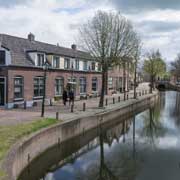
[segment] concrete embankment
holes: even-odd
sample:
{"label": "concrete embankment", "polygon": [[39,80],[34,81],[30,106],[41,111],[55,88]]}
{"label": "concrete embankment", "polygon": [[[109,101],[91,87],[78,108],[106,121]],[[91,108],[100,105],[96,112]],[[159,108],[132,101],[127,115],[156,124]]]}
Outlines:
{"label": "concrete embankment", "polygon": [[76,118],[66,122],[61,123],[51,127],[45,129],[33,134],[32,135],[21,140],[13,146],[9,152],[5,162],[4,167],[8,175],[8,179],[15,180],[31,161],[49,148],[57,144],[65,141],[73,137],[77,136],[86,131],[97,127],[101,124],[106,123],[118,117],[125,116],[132,113],[136,112],[140,112],[155,102],[158,97],[158,93],[154,93],[149,95],[143,96],[136,100],[127,101],[126,103],[113,105],[108,108],[102,110],[98,113],[81,117]]}

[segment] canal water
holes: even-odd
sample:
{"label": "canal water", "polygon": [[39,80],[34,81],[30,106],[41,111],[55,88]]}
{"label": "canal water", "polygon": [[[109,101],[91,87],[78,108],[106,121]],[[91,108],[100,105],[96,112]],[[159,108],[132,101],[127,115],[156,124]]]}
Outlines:
{"label": "canal water", "polygon": [[172,91],[168,91],[166,92],[161,92],[158,102],[144,111],[122,121],[117,121],[113,124],[106,125],[90,131],[82,135],[54,147],[50,149],[41,156],[36,159],[21,175],[19,179],[26,180],[85,180],[180,180],[180,97],[180,93]]}

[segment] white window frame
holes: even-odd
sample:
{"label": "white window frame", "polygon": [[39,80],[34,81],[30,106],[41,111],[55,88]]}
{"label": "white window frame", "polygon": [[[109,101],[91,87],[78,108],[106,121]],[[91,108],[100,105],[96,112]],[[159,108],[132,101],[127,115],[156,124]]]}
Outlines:
{"label": "white window frame", "polygon": [[[58,77],[55,79],[55,96],[62,96],[64,88],[64,78],[62,77]],[[60,93],[56,91],[58,89],[56,88],[58,84],[59,87],[61,86],[62,88],[61,87],[62,92]],[[57,80],[61,80],[62,81],[62,85],[61,83],[58,83],[57,85]],[[60,89],[60,88],[59,88],[59,89]]]}
{"label": "white window frame", "polygon": [[[60,57],[58,56],[53,56],[52,63],[52,67],[58,69],[56,68],[60,68],[60,62]],[[56,64],[55,65],[55,61],[59,60],[58,61],[59,61],[58,63],[58,67],[57,65],[57,61]],[[56,58],[57,58],[57,59],[56,60]]]}
{"label": "white window frame", "polygon": [[[44,53],[37,53],[36,66],[41,67],[43,66],[45,62],[45,58],[46,58]],[[40,54],[42,56],[43,54],[43,62],[41,62],[40,66],[38,63],[39,59],[38,58]]]}
{"label": "white window frame", "polygon": [[[79,80],[80,95],[81,94],[86,94],[87,92],[87,81],[86,77],[80,77]],[[81,79],[85,80],[82,84],[82,81],[80,80],[83,80]],[[81,88],[83,87],[81,86],[85,86],[85,88]],[[83,90],[83,91],[80,90],[84,89]],[[85,92],[84,90],[85,89]]]}
{"label": "white window frame", "polygon": [[[2,105],[5,106],[7,102],[7,97],[6,99],[7,91],[6,93],[7,87],[6,88],[7,83],[6,80],[7,78],[3,76],[0,76],[1,79],[4,79],[4,84],[3,82],[4,86],[4,105]],[[1,106],[1,107],[2,107],[2,106]]]}
{"label": "white window frame", "polygon": [[[18,77],[18,75],[14,77],[14,100],[17,100],[24,99],[24,77],[20,75]],[[21,97],[15,97],[15,86],[17,86],[21,87],[22,93],[21,91],[22,95]],[[17,79],[21,79],[22,80],[22,84],[17,85],[16,83],[15,85],[15,80]]]}

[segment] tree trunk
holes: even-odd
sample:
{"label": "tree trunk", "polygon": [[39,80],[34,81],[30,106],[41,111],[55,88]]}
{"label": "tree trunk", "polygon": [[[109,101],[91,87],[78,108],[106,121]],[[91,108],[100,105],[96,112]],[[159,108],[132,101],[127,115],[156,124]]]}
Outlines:
{"label": "tree trunk", "polygon": [[123,88],[124,98],[124,102],[126,99],[126,65],[124,60],[123,63]]}
{"label": "tree trunk", "polygon": [[134,75],[134,99],[138,98],[137,97],[136,88],[137,88],[136,84],[137,86],[137,62],[135,62],[135,66]]}
{"label": "tree trunk", "polygon": [[108,95],[108,71],[106,71],[105,74],[105,93],[103,94]]}
{"label": "tree trunk", "polygon": [[104,69],[102,72],[102,83],[101,92],[100,96],[99,107],[103,107],[104,105],[104,99],[105,91],[105,87],[106,79],[105,81],[106,77],[106,72]]}
{"label": "tree trunk", "polygon": [[154,84],[153,80],[153,76],[151,76],[151,80],[150,89],[150,93],[154,92],[153,91],[153,85],[154,87],[153,83]]}

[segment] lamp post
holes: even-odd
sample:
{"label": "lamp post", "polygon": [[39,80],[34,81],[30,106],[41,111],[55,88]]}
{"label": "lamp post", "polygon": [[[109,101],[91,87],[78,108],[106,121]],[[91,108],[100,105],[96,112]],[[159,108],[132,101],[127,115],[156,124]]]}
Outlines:
{"label": "lamp post", "polygon": [[42,104],[41,113],[41,117],[44,117],[45,101],[46,93],[46,77],[47,71],[49,67],[49,65],[47,61],[43,64],[44,77],[43,80],[43,95]]}

